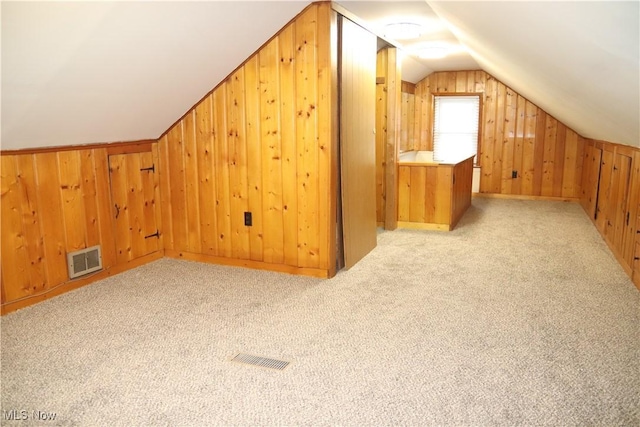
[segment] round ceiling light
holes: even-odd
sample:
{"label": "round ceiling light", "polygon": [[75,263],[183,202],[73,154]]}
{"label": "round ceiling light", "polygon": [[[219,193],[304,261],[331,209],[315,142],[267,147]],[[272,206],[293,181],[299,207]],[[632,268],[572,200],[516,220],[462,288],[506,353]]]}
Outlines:
{"label": "round ceiling light", "polygon": [[384,27],[384,37],[396,40],[407,40],[419,38],[423,33],[423,27],[419,24],[408,22],[400,22],[396,23],[392,23],[388,24]]}

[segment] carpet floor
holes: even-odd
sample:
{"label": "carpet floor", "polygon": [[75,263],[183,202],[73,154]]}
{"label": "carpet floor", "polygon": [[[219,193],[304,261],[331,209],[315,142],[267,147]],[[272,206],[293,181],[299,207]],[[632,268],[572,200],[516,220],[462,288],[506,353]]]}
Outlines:
{"label": "carpet floor", "polygon": [[[578,204],[560,202],[476,199],[455,230],[449,233],[407,230],[379,231],[377,248],[354,267],[328,280],[190,262],[165,258],[5,316],[1,320],[1,425],[128,426],[289,425],[615,426],[640,426],[640,295]],[[239,352],[291,362],[283,371],[231,361]]]}

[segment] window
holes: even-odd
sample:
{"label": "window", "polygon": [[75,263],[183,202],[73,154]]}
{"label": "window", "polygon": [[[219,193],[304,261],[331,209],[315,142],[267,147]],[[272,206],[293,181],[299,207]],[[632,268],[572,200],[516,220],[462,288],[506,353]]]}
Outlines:
{"label": "window", "polygon": [[459,161],[474,154],[474,164],[477,164],[477,159],[479,135],[479,129],[480,95],[472,95],[456,96],[450,95],[435,95],[434,100],[434,119],[433,126],[434,160],[440,162]]}

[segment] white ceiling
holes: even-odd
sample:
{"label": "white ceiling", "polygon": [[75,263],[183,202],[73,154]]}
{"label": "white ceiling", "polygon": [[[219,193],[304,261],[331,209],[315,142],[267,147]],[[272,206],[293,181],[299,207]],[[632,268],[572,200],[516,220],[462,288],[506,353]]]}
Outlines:
{"label": "white ceiling", "polygon": [[[300,11],[311,1],[289,1],[111,2],[1,2],[2,72],[2,150],[156,138]],[[383,37],[382,25],[391,17],[410,16],[431,28],[419,41],[444,40],[463,46],[461,52],[441,60],[419,60],[408,55],[403,62],[403,78],[415,83],[434,71],[483,68],[584,136],[636,146],[640,146],[640,90],[639,86],[640,16],[639,2],[508,2],[342,1],[338,3],[361,19],[366,27]],[[400,46],[405,53],[412,51],[410,42]]]}
{"label": "white ceiling", "polygon": [[157,138],[189,109],[305,7],[311,1],[247,2],[242,1],[226,2],[157,2],[143,1],[121,2],[2,2],[2,149],[6,149],[151,139]]}
{"label": "white ceiling", "polygon": [[[435,71],[472,70],[480,69],[479,65],[425,1],[368,1],[338,0],[334,3],[339,4],[360,19],[362,24],[368,29],[380,37],[390,41],[394,45],[400,48],[403,53],[402,74],[402,79],[409,82],[416,83]],[[386,34],[385,25],[396,22],[407,22],[420,24],[426,30],[419,38],[408,41],[390,39]],[[435,59],[420,59],[415,53],[416,49],[425,44],[434,42],[445,43],[455,51],[445,58]]]}

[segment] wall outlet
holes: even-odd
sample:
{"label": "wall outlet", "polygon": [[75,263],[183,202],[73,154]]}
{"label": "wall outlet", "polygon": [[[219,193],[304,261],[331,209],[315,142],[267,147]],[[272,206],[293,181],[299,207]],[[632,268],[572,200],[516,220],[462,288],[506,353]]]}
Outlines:
{"label": "wall outlet", "polygon": [[244,212],[244,222],[245,226],[252,226],[252,213],[250,212]]}
{"label": "wall outlet", "polygon": [[515,170],[513,170],[512,173],[512,178],[514,179],[518,178],[518,172]]}

